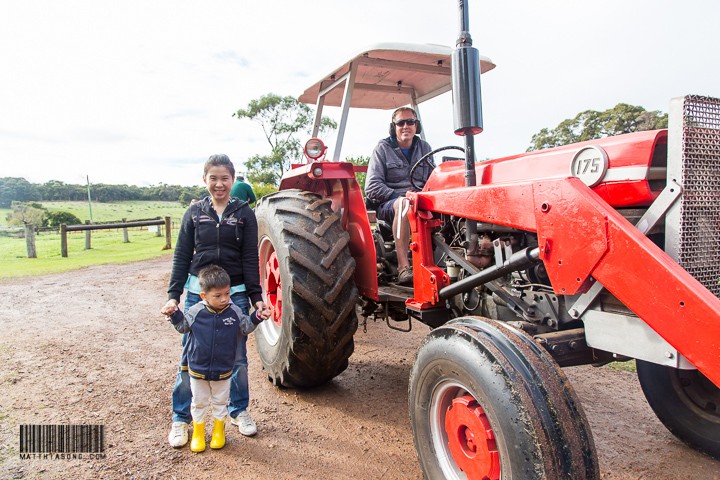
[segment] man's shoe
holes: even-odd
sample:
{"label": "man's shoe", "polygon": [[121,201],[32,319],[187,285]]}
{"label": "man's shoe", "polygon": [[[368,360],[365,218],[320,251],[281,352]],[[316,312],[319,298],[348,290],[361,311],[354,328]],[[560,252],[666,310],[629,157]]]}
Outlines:
{"label": "man's shoe", "polygon": [[397,284],[404,286],[409,286],[413,284],[413,273],[411,267],[406,267],[399,271]]}
{"label": "man's shoe", "polygon": [[170,432],[168,436],[168,441],[170,445],[174,448],[180,448],[187,444],[188,440],[188,424],[184,422],[178,422],[173,422]]}
{"label": "man's shoe", "polygon": [[233,418],[231,416],[231,423],[238,426],[240,433],[245,436],[254,436],[257,432],[257,428],[255,423],[250,416],[246,409],[245,411],[240,412],[237,417]]}

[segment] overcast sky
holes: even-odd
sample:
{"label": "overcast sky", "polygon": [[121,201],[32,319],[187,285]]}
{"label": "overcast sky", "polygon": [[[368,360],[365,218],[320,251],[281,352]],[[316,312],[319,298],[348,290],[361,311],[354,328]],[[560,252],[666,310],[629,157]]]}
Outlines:
{"label": "overcast sky", "polygon": [[[212,153],[227,153],[241,171],[246,158],[269,151],[258,124],[232,117],[232,113],[267,92],[296,96],[365,46],[386,41],[453,45],[458,33],[457,1],[326,0],[204,1],[125,0],[121,1],[9,0],[0,3],[0,177],[23,177],[36,184],[53,179],[69,183],[98,182],[107,183],[200,185],[203,161]],[[600,3],[576,0],[490,2],[475,0],[469,2],[473,45],[498,65],[482,79],[485,132],[476,138],[477,158],[499,157],[525,151],[533,134],[587,109],[603,110],[623,102],[667,112],[669,99],[689,93],[720,97],[720,2],[713,0],[607,0]],[[385,135],[390,112],[351,111],[343,155],[369,155],[376,142]],[[434,146],[463,143],[453,135],[451,97],[447,94],[421,106],[428,141]]]}

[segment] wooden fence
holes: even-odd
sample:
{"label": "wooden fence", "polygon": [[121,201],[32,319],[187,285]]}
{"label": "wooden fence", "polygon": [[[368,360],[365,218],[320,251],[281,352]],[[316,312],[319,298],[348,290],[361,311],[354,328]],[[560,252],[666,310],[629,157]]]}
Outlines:
{"label": "wooden fence", "polygon": [[91,238],[90,233],[92,230],[115,229],[123,229],[123,233],[124,243],[129,242],[127,228],[147,226],[165,226],[165,245],[162,249],[171,249],[171,238],[172,232],[170,216],[165,216],[164,219],[160,218],[153,220],[134,221],[118,223],[92,224],[87,223],[83,225],[70,225],[60,224],[61,252],[62,257],[68,257],[68,251],[67,232],[82,231],[86,231],[85,244],[85,249],[91,249]]}

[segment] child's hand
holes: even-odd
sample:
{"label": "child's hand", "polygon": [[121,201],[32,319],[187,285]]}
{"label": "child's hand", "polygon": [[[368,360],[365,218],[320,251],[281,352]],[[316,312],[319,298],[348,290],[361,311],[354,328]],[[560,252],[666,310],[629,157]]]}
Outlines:
{"label": "child's hand", "polygon": [[166,304],[161,308],[160,312],[162,315],[169,316],[173,314],[174,312],[178,310],[178,304],[177,300],[171,299],[172,300],[168,300]]}

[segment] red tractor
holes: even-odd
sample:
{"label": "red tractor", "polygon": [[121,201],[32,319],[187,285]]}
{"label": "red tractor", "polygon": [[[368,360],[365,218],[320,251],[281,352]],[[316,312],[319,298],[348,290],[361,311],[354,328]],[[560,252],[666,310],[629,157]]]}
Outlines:
{"label": "red tractor", "polygon": [[[312,388],[343,373],[353,352],[358,316],[383,318],[391,328],[404,330],[416,320],[432,328],[418,350],[410,378],[409,407],[416,450],[424,474],[430,479],[597,479],[599,468],[592,435],[578,398],[560,367],[635,359],[642,389],[655,414],[674,435],[694,447],[720,459],[720,149],[720,99],[690,95],[671,102],[669,129],[629,134],[475,163],[473,136],[482,130],[480,74],[495,67],[471,46],[465,2],[460,2],[461,30],[456,49],[425,45],[381,45],[362,52],[305,91],[299,100],[317,105],[317,123],[325,106],[342,106],[338,140],[331,160],[325,160],[325,147],[315,138],[307,144],[308,163],[297,165],[282,178],[279,192],[262,198],[257,207],[261,276],[274,317],[258,329],[257,347],[268,377],[275,385]],[[422,191],[408,193],[414,287],[396,285],[392,236],[365,206],[353,165],[338,159],[350,107],[392,109],[409,104],[413,106],[453,89],[455,132],[464,138],[464,158],[440,161]]]}

